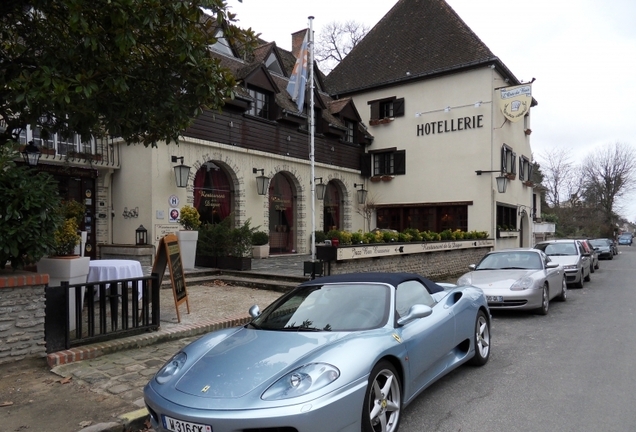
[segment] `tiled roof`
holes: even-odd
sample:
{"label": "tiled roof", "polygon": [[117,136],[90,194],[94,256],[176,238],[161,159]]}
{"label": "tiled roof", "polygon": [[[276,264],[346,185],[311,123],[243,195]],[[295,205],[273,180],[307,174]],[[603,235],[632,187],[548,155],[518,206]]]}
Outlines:
{"label": "tiled roof", "polygon": [[331,95],[340,95],[371,88],[403,82],[486,63],[497,63],[502,69],[507,70],[490,50],[444,0],[400,0],[324,80]]}

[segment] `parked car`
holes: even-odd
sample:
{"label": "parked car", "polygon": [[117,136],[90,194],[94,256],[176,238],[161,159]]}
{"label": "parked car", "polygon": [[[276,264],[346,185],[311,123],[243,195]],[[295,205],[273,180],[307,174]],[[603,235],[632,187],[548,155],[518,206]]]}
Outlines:
{"label": "parked car", "polygon": [[182,349],[160,369],[145,387],[144,394],[153,429],[157,431],[288,431],[318,432],[342,430],[397,432],[402,409],[429,385],[465,362],[485,365],[490,355],[490,314],[484,294],[479,288],[469,286],[444,288],[418,275],[402,273],[362,273],[328,276],[305,282],[273,303],[262,312],[255,306],[249,310],[253,318],[247,325],[212,332]]}
{"label": "parked car", "polygon": [[585,252],[589,253],[591,262],[590,265],[590,270],[592,274],[595,270],[599,268],[599,259],[597,251],[591,243],[587,239],[583,239],[581,242],[584,248]]}
{"label": "parked car", "polygon": [[588,240],[597,252],[599,259],[607,259],[612,260],[616,254],[614,252],[615,248],[614,244],[612,240],[608,238],[599,238],[595,239]]}
{"label": "parked car", "polygon": [[618,238],[618,244],[621,245],[627,245],[631,246],[633,241],[633,236],[630,234],[621,234]]}
{"label": "parked car", "polygon": [[484,292],[490,309],[508,309],[535,310],[544,316],[548,313],[550,300],[556,297],[563,301],[567,300],[567,287],[564,270],[558,263],[554,262],[540,250],[527,248],[492,251],[485,255],[480,262],[469,266],[470,271],[459,278],[457,285],[471,285],[481,288]]}
{"label": "parked car", "polygon": [[534,248],[541,250],[553,261],[562,265],[566,276],[566,282],[577,288],[583,288],[584,282],[591,281],[591,259],[590,254],[586,252],[580,240],[564,239],[554,240],[541,242],[535,245]]}

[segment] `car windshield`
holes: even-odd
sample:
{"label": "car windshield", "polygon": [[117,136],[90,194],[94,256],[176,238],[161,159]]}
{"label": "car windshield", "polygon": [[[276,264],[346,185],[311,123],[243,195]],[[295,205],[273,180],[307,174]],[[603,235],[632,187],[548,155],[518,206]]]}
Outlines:
{"label": "car windshield", "polygon": [[595,247],[606,247],[610,245],[609,240],[601,239],[599,240],[590,240],[590,243]]}
{"label": "car windshield", "polygon": [[493,253],[487,254],[476,267],[476,270],[515,270],[520,269],[529,270],[536,269],[534,270],[542,269],[541,257],[536,252],[497,252]]}
{"label": "car windshield", "polygon": [[562,243],[550,243],[538,244],[534,247],[537,249],[542,250],[549,256],[563,256],[578,255],[578,251],[574,242]]}
{"label": "car windshield", "polygon": [[366,283],[349,283],[345,284],[310,285],[302,287],[283,297],[269,307],[259,316],[252,321],[252,326],[265,330],[292,331],[350,331],[365,330],[382,327],[387,322],[389,311],[391,289],[387,285]]}

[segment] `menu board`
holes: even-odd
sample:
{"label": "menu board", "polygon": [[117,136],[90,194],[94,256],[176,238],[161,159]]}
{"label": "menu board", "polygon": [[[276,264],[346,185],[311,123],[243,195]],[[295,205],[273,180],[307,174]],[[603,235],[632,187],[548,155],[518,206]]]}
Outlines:
{"label": "menu board", "polygon": [[184,302],[186,303],[188,315],[190,312],[187,291],[184,277],[179,245],[177,236],[173,234],[169,234],[160,239],[156,256],[153,266],[152,272],[157,274],[159,278],[159,285],[161,286],[164,274],[167,266],[170,275],[177,316],[178,322],[180,322],[179,306]]}

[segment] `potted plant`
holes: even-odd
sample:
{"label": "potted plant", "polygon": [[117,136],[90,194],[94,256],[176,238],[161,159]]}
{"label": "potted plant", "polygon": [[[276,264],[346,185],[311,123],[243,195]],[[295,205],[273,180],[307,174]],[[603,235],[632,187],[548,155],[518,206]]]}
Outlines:
{"label": "potted plant", "polygon": [[54,241],[49,251],[49,257],[40,259],[37,265],[38,272],[49,274],[49,286],[59,286],[63,280],[73,284],[85,283],[88,274],[90,257],[81,257],[75,247],[80,244],[81,236],[78,232],[79,226],[85,213],[85,206],[74,200],[68,200],[62,202],[57,211],[61,221],[54,233]]}
{"label": "potted plant", "polygon": [[[85,205],[73,200],[63,201],[58,209],[58,213],[62,221],[54,233],[54,242],[49,252],[49,257],[41,258],[37,264],[37,272],[49,274],[49,286],[60,286],[63,282],[67,282],[71,285],[82,284],[86,283],[89,271],[90,257],[81,257],[77,252],[76,247],[81,243],[81,236],[78,231],[82,219],[85,213]],[[69,330],[75,330],[75,288],[71,288],[69,294]],[[81,304],[85,293],[82,287]]]}
{"label": "potted plant", "polygon": [[216,224],[205,224],[200,230],[201,234],[197,247],[196,262],[197,266],[204,267],[215,267],[221,269],[246,270],[251,269],[252,237],[256,229],[250,226],[250,219],[241,226],[232,229],[232,218],[231,216]]}
{"label": "potted plant", "polygon": [[187,205],[181,208],[181,212],[179,222],[184,229],[177,232],[182,261],[183,269],[194,269],[197,246],[198,235],[199,235],[198,229],[201,225],[200,216],[198,210],[191,206]]}
{"label": "potted plant", "polygon": [[269,236],[267,232],[261,231],[255,231],[252,235],[252,257],[260,259],[263,258],[268,258],[270,249],[269,244]]}

